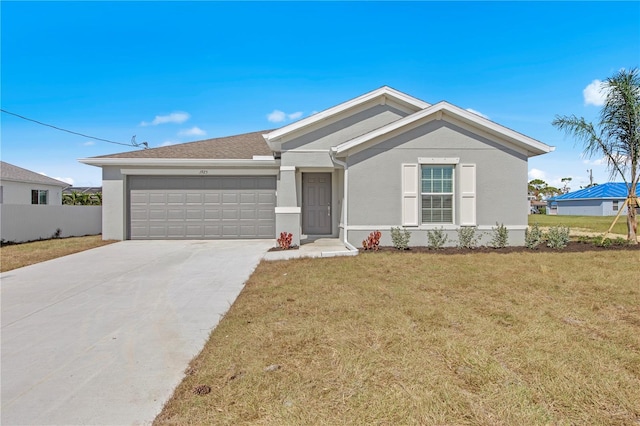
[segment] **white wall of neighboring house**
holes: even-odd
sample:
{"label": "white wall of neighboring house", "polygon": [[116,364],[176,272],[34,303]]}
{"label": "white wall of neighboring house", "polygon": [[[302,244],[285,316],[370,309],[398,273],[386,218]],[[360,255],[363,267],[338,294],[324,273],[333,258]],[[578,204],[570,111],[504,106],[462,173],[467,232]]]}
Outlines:
{"label": "white wall of neighboring house", "polygon": [[[62,193],[63,187],[38,183],[19,182],[2,180],[0,184],[0,239],[9,242],[23,242],[50,238],[60,229],[60,237],[80,236],[101,234],[102,228],[102,206],[62,206]],[[48,190],[47,205],[32,204],[32,190]]]}
{"label": "white wall of neighboring house", "polygon": [[32,190],[45,190],[49,191],[48,196],[48,205],[62,205],[62,193],[63,187],[38,183],[17,182],[13,181],[1,180],[0,184],[2,187],[2,204],[8,204],[31,205],[31,196]]}

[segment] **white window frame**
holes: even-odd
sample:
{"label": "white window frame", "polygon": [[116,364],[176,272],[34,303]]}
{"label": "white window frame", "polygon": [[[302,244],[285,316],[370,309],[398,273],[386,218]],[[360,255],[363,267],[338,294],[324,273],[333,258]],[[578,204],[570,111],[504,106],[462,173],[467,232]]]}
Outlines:
{"label": "white window frame", "polygon": [[[31,204],[34,205],[48,205],[49,203],[49,191],[47,190],[33,189],[31,191]],[[34,192],[37,193],[37,203],[34,203]],[[45,198],[45,203],[41,202],[42,198],[43,194]]]}
{"label": "white window frame", "polygon": [[[456,193],[455,189],[456,181],[456,164],[445,164],[427,163],[429,164],[420,163],[419,186],[420,190],[419,215],[419,223],[423,226],[446,225],[455,225],[456,219]],[[425,196],[451,196],[451,222],[423,222],[423,201]],[[422,192],[422,172],[424,167],[432,167],[451,168],[451,192]]]}

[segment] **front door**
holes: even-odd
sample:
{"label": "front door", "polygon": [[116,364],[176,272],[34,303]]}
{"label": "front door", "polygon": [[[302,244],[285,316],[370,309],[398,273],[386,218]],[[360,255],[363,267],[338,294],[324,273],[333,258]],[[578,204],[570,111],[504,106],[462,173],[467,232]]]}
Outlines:
{"label": "front door", "polygon": [[331,222],[331,173],[303,173],[302,178],[302,186],[303,192],[302,196],[303,228],[303,233],[309,235],[324,235],[331,234],[332,229]]}

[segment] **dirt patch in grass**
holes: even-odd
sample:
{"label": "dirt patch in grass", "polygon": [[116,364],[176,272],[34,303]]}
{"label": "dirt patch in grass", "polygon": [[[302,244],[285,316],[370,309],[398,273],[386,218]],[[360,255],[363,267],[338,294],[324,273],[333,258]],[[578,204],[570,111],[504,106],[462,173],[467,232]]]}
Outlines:
{"label": "dirt patch in grass", "polygon": [[154,424],[258,424],[281,425],[318,424],[451,424],[463,425],[560,424],[636,425],[640,420],[640,289],[637,278],[640,251],[608,251],[592,252],[524,252],[516,253],[478,252],[474,255],[413,254],[385,252],[346,258],[304,259],[260,263],[235,303],[216,328],[202,352],[191,363],[183,381]]}
{"label": "dirt patch in grass", "polygon": [[116,241],[103,241],[101,235],[95,236],[75,237],[55,239],[7,245],[0,247],[0,272],[5,272],[14,269],[34,264],[75,253],[113,243]]}

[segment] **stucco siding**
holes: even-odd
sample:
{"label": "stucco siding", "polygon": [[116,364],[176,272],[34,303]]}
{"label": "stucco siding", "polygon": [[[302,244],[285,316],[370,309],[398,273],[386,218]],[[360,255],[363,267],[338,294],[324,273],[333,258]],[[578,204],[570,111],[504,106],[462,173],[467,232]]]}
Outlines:
{"label": "stucco siding", "polygon": [[[349,213],[348,226],[398,226],[402,224],[401,185],[401,164],[406,163],[418,163],[419,157],[442,158],[459,158],[459,164],[476,164],[476,218],[478,226],[495,226],[496,222],[511,226],[525,226],[527,222],[527,202],[526,198],[527,164],[526,156],[487,139],[480,137],[454,125],[441,121],[434,121],[368,148],[349,157]],[[459,202],[460,167],[456,165],[454,177],[455,192],[454,201],[454,225],[460,221]]]}
{"label": "stucco siding", "polygon": [[332,147],[390,123],[408,115],[407,113],[388,105],[375,105],[361,111],[319,128],[296,137],[283,143],[283,151],[300,150],[316,150],[318,149],[327,150]]}
{"label": "stucco siding", "polygon": [[31,205],[31,190],[45,190],[49,191],[48,198],[48,205],[61,205],[62,195],[63,188],[59,186],[49,185],[38,183],[31,183],[10,181],[2,180],[1,182],[3,195],[2,203],[5,204]]}
{"label": "stucco siding", "polygon": [[[594,216],[614,216],[618,214],[618,210],[613,210],[613,200],[609,199],[594,199],[590,200],[566,200],[557,202],[558,207],[557,212],[558,215],[571,215]],[[622,208],[625,199],[618,200],[618,205],[622,210],[622,214],[626,214],[626,207]]]}

